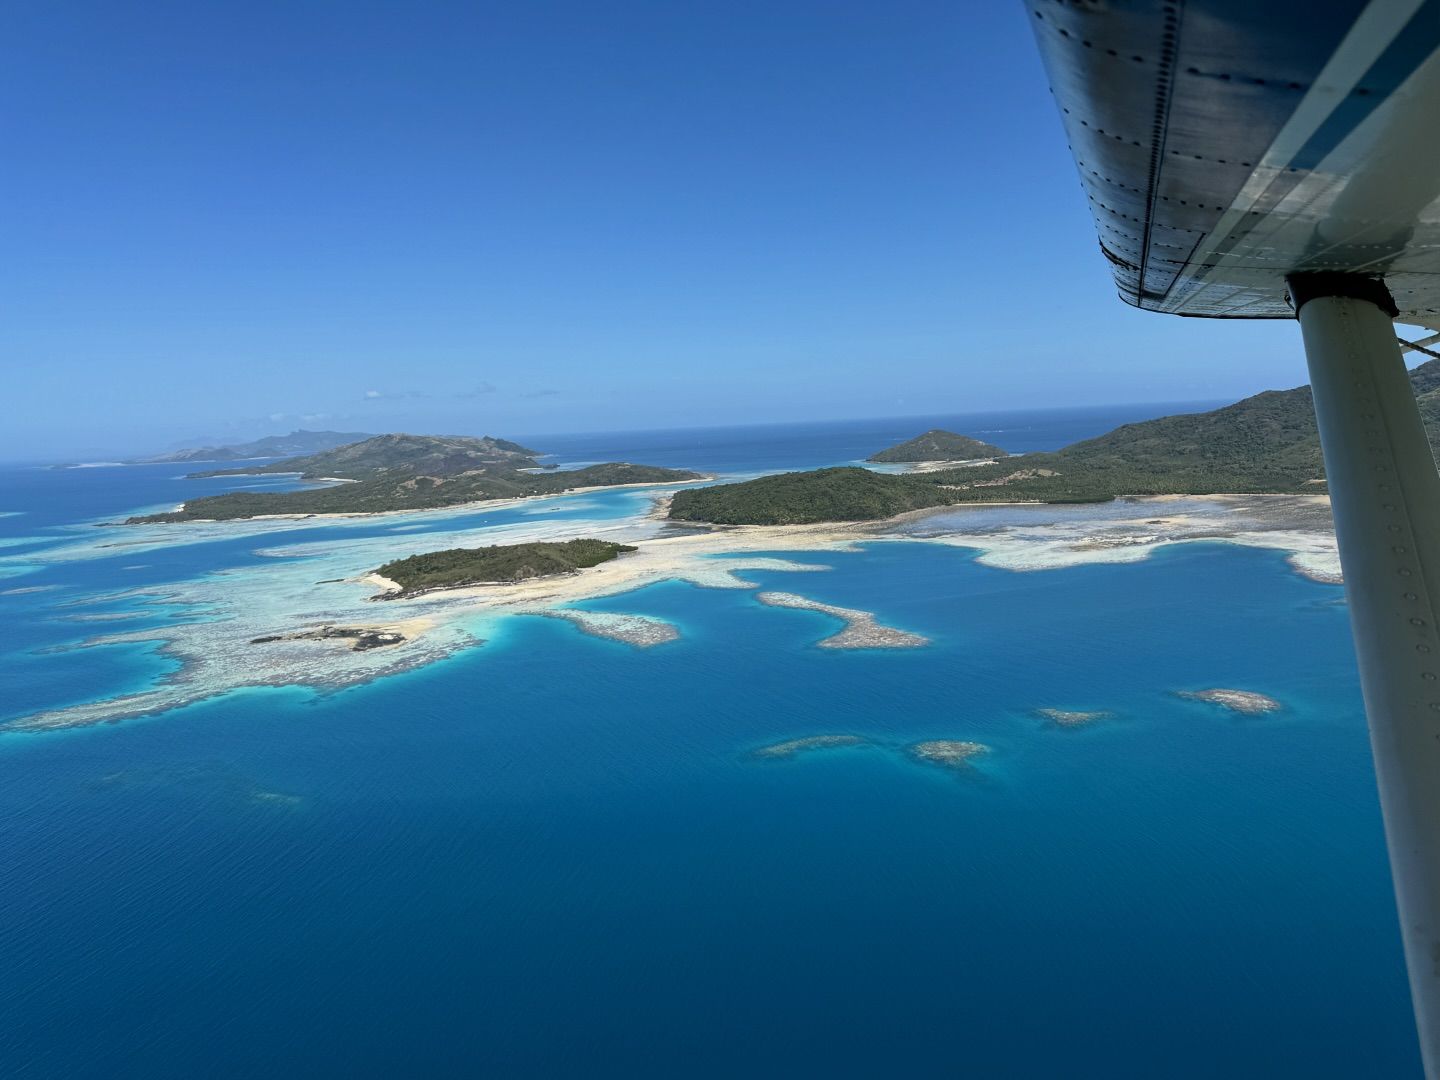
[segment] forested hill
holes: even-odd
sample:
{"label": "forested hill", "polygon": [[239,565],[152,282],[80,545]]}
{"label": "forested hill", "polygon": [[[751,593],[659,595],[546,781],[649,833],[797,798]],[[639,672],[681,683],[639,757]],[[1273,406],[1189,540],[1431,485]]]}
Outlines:
{"label": "forested hill", "polygon": [[969,461],[1005,457],[1008,453],[1001,448],[967,436],[940,429],[933,429],[908,441],[874,454],[868,460],[875,463],[944,462]]}
{"label": "forested hill", "polygon": [[[1166,417],[1128,425],[1055,452],[1024,454],[986,465],[894,476],[844,468],[786,474],[740,483],[678,492],[671,505],[672,518],[733,524],[785,524],[830,521],[872,520],[910,509],[967,502],[1100,502],[1124,495],[1240,493],[1325,493],[1324,470],[1309,386],[1289,390],[1266,392],[1211,412]],[[1430,361],[1410,373],[1433,450],[1440,448],[1440,361]]]}
{"label": "forested hill", "polygon": [[605,463],[570,471],[540,471],[535,462],[538,452],[504,439],[391,434],[379,436],[323,453],[280,461],[260,468],[225,470],[195,474],[200,477],[269,473],[298,474],[305,478],[351,480],[339,485],[287,492],[235,492],[189,500],[177,511],[130,519],[130,523],[158,523],[194,520],[228,520],[274,515],[349,514],[444,508],[478,501],[562,493],[576,488],[644,483],[685,482],[702,478],[694,472],[619,462]]}
{"label": "forested hill", "polygon": [[702,479],[700,473],[619,462],[601,464],[570,471],[523,472],[506,466],[476,469],[442,477],[401,467],[378,471],[360,481],[290,492],[234,492],[186,501],[180,510],[128,519],[127,525],[207,520],[231,520],[275,515],[358,514],[445,508],[497,499],[558,494],[580,488],[649,483],[680,483]]}
{"label": "forested hill", "polygon": [[[958,486],[957,501],[993,501],[1006,498],[1038,499],[1042,501],[1104,499],[1119,495],[1295,492],[1324,492],[1324,467],[1309,385],[1289,390],[1265,392],[1211,412],[1178,415],[1131,424],[1055,452],[1028,454],[995,465],[930,474],[939,483]],[[1440,446],[1440,362],[1432,360],[1410,372],[1433,451]]]}
{"label": "forested hill", "polygon": [[197,477],[263,473],[298,473],[305,478],[336,478],[362,480],[373,477],[383,471],[401,468],[432,476],[452,476],[477,469],[503,467],[515,469],[537,467],[538,452],[506,439],[461,437],[419,436],[401,433],[381,435],[319,453],[290,458],[267,465],[196,473]]}
{"label": "forested hill", "polygon": [[928,479],[934,474],[895,475],[853,466],[769,475],[745,482],[681,490],[672,499],[669,518],[732,525],[785,525],[884,519],[911,510],[947,505],[954,501],[946,490]]}

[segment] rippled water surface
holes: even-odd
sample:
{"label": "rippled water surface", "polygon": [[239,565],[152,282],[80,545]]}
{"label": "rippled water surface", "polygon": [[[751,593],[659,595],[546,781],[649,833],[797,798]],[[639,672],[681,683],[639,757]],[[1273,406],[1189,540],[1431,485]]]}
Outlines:
{"label": "rippled water surface", "polygon": [[[562,621],[524,616],[498,622],[483,644],[408,673],[328,695],[284,687],[247,690],[140,720],[51,734],[0,736],[0,1074],[8,1076],[874,1076],[1337,1077],[1419,1075],[1401,955],[1341,590],[1297,577],[1279,553],[1206,543],[1165,550],[1145,562],[1018,574],[981,565],[964,548],[895,542],[786,558],[830,567],[827,572],[751,571],[752,591],[666,583],[582,606],[659,617],[680,627],[680,640],[648,650],[586,636]],[[317,525],[26,566],[26,554],[92,541],[90,520],[183,499],[174,466],[0,475],[1,583],[0,712],[143,688],[170,662],[146,646],[47,653],[98,631],[74,614],[135,614],[128,601],[74,606],[97,593],[265,564],[261,548],[369,542],[390,521]],[[924,649],[844,652],[815,646],[840,626],[834,616],[757,604],[759,589],[793,591],[931,639]],[[848,427],[808,451],[731,451],[661,460],[651,434],[595,454],[734,472],[850,460]],[[1250,718],[1174,695],[1218,685],[1268,694],[1281,712]],[[644,508],[633,492],[553,500],[556,515],[613,522]],[[961,772],[916,762],[908,748],[929,738],[980,741],[990,750]],[[766,761],[755,749],[822,733],[859,736],[861,744]],[[1108,712],[1108,718],[1067,730],[1034,715],[1037,708]],[[399,538],[461,527],[422,515]],[[462,527],[505,526],[512,511],[493,511]],[[201,612],[145,610],[142,619],[196,618]]]}

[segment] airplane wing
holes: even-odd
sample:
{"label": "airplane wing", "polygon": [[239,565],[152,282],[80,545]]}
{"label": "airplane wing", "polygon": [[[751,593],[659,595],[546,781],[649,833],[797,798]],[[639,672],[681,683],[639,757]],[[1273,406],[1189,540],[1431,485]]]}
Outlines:
{"label": "airplane wing", "polygon": [[[1101,243],[1124,301],[1152,312],[1215,318],[1298,318],[1305,345],[1370,733],[1417,1025],[1427,1077],[1440,1076],[1440,483],[1394,329],[1394,320],[1440,329],[1440,0],[1025,0]],[[1428,353],[1429,337],[1405,344]]]}
{"label": "airplane wing", "polygon": [[1032,0],[1026,5],[1105,254],[1123,299],[1146,310],[1203,317],[1292,318],[1284,277],[1299,271],[1358,271],[1383,275],[1403,322],[1440,329],[1440,115],[1435,110],[1440,77],[1440,4],[1433,0],[1172,0]]}

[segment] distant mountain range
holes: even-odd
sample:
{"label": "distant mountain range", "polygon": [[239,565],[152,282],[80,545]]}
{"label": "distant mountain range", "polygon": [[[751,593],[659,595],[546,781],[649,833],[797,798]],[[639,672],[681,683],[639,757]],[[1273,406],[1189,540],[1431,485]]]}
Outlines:
{"label": "distant mountain range", "polygon": [[515,469],[539,468],[536,459],[541,453],[506,439],[462,437],[420,436],[400,433],[375,436],[361,436],[347,444],[261,466],[209,471],[192,475],[199,477],[249,474],[298,473],[305,479],[328,478],[366,480],[386,470],[399,468],[434,477],[449,477],[470,471],[500,467]]}
{"label": "distant mountain range", "polygon": [[240,444],[181,449],[168,453],[135,459],[126,463],[133,464],[232,461],[272,457],[285,457],[317,453],[371,438],[369,433],[297,430],[285,435],[271,436]]}
{"label": "distant mountain range", "polygon": [[571,471],[542,471],[536,464],[541,453],[505,439],[386,434],[318,453],[299,456],[265,465],[195,473],[194,477],[266,474],[298,474],[305,479],[336,479],[350,482],[289,492],[241,491],[189,500],[177,511],[130,519],[130,523],[154,523],[196,520],[231,520],[273,515],[352,514],[442,508],[496,499],[561,493],[578,488],[645,483],[683,482],[702,478],[699,473],[619,462],[599,464]]}
{"label": "distant mountain range", "polygon": [[[1026,453],[984,465],[892,476],[854,467],[781,474],[735,484],[685,490],[674,495],[671,518],[727,524],[780,524],[875,520],[910,510],[961,503],[1008,502],[1097,502],[1129,495],[1247,493],[1326,493],[1323,460],[1309,386],[1262,393],[1215,411],[1166,417],[1122,426],[1104,435],[1051,452]],[[1433,451],[1440,449],[1440,361],[1431,360],[1409,373]]]}

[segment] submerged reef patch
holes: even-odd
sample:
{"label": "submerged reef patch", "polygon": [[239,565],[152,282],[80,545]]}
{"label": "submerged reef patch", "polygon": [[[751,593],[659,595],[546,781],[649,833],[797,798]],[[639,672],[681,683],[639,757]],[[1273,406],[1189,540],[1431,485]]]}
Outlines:
{"label": "submerged reef patch", "polygon": [[1186,699],[1214,704],[1235,712],[1247,715],[1258,715],[1279,711],[1283,707],[1279,701],[1256,692],[1235,689],[1213,688],[1199,691],[1176,691],[1176,696]]}
{"label": "submerged reef patch", "polygon": [[236,802],[264,804],[280,807],[298,807],[306,801],[303,796],[270,788],[224,761],[192,761],[159,765],[138,765],[119,771],[101,775],[85,782],[85,788],[92,791],[123,790],[145,791],[172,788],[187,788],[206,791]]}
{"label": "submerged reef patch", "polygon": [[1087,725],[1110,717],[1111,713],[1104,711],[1070,711],[1051,708],[1039,708],[1034,710],[1036,715],[1049,721],[1053,724],[1060,727],[1078,727]]}
{"label": "submerged reef patch", "polygon": [[781,592],[761,592],[757,597],[760,603],[770,606],[821,612],[844,620],[846,625],[843,630],[818,642],[819,647],[837,649],[904,648],[915,648],[928,645],[930,640],[920,635],[881,625],[873,613],[829,605],[794,594]]}
{"label": "submerged reef patch", "polygon": [[920,761],[953,769],[963,769],[970,768],[970,759],[988,752],[989,747],[977,742],[961,740],[930,740],[914,744],[907,749],[914,758]]}
{"label": "submerged reef patch", "polygon": [[870,740],[855,735],[843,734],[826,734],[788,740],[756,749],[750,755],[755,758],[771,760],[792,758],[799,754],[818,750],[833,749],[871,745]]}
{"label": "submerged reef patch", "polygon": [[588,635],[618,641],[640,648],[649,648],[677,640],[680,636],[680,630],[672,624],[652,617],[631,614],[594,612],[570,609],[552,609],[538,612],[542,616],[568,621]]}
{"label": "submerged reef patch", "polygon": [[[545,516],[494,524],[476,521],[473,507],[327,521],[320,541],[286,520],[133,527],[118,544],[113,529],[90,528],[40,552],[0,556],[0,572],[22,573],[67,563],[114,559],[123,548],[139,548],[159,563],[172,548],[264,537],[245,565],[220,565],[193,578],[54,601],[56,616],[85,624],[122,623],[128,615],[165,624],[53,646],[54,651],[141,643],[180,666],[142,689],[101,700],[73,701],[61,684],[48,708],[0,719],[0,731],[62,728],[156,713],[246,687],[295,686],[324,690],[356,685],[436,661],[484,640],[493,621],[512,615],[553,613],[584,632],[644,648],[677,640],[680,628],[650,616],[577,611],[566,604],[627,592],[661,581],[681,581],[707,588],[755,590],[746,571],[826,572],[826,565],[783,558],[780,553],[857,551],[860,544],[912,540],[975,549],[977,562],[1012,570],[1051,569],[1084,563],[1139,560],[1158,545],[1205,538],[1282,549],[1322,576],[1335,550],[1323,496],[1224,497],[1126,500],[1103,507],[976,507],[868,524],[679,530],[652,517],[645,502],[632,517],[598,520]],[[427,546],[448,547],[599,537],[639,549],[586,574],[479,587],[391,601],[383,624],[375,620],[366,570],[416,546],[410,531],[425,527]],[[816,611],[841,620],[844,627],[816,642],[824,649],[898,649],[930,644],[921,634],[881,625],[874,614],[767,589],[757,596],[764,605]],[[55,586],[15,584],[8,596],[45,592]],[[1040,715],[1062,727],[1081,722],[1060,712]],[[1237,711],[1272,712],[1281,706],[1248,704]],[[1224,699],[1199,697],[1228,709]]]}

